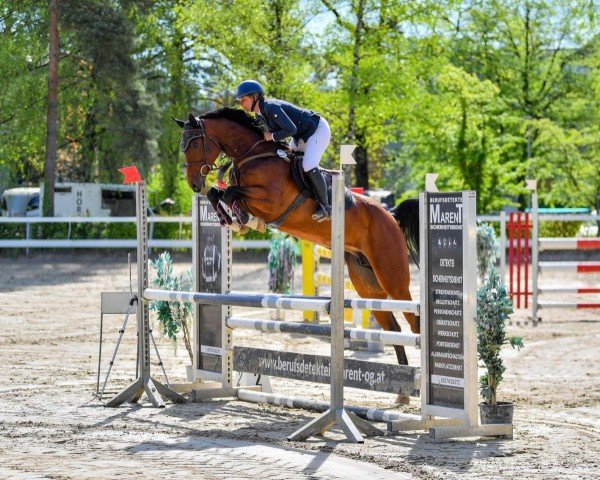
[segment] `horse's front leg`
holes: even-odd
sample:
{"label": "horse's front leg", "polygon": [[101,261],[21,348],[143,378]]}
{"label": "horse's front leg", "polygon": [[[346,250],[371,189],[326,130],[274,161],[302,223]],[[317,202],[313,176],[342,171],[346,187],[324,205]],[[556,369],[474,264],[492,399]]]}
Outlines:
{"label": "horse's front leg", "polygon": [[233,220],[221,204],[225,191],[213,187],[208,190],[207,197],[216,213],[219,218],[221,226],[230,225],[233,223]]}
{"label": "horse's front leg", "polygon": [[246,211],[242,205],[242,200],[246,198],[245,196],[247,192],[247,187],[231,186],[224,191],[222,200],[231,210],[233,214],[240,224],[240,225],[249,227],[260,232],[266,231],[266,226],[264,220],[256,217]]}
{"label": "horse's front leg", "polygon": [[243,198],[242,192],[242,188],[238,186],[229,186],[223,193],[222,199],[225,204],[230,208],[233,214],[241,225],[245,225],[249,222],[250,217],[249,213],[242,208],[240,200]]}

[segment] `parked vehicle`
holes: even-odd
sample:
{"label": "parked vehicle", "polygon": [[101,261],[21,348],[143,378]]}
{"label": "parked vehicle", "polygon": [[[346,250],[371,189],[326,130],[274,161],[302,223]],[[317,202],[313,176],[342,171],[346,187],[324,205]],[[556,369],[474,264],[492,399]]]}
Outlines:
{"label": "parked vehicle", "polygon": [[[54,208],[56,217],[96,217],[119,216],[135,216],[135,189],[133,185],[81,183],[68,182],[55,184]],[[40,200],[43,196],[43,188],[34,187],[32,188],[16,188],[5,190],[0,201],[1,214],[5,216],[41,216],[41,204]]]}
{"label": "parked vehicle", "polygon": [[20,217],[25,217],[40,216],[40,188],[32,187],[22,187],[9,189],[4,191],[0,199],[0,211],[3,216]]}

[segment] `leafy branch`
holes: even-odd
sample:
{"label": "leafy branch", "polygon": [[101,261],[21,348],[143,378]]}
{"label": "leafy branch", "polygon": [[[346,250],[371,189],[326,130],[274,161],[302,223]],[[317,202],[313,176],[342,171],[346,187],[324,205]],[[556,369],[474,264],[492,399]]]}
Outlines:
{"label": "leafy branch", "polygon": [[[177,336],[181,331],[185,346],[191,362],[193,358],[191,342],[191,330],[190,326],[192,317],[192,306],[190,302],[164,301],[150,302],[150,310],[157,312],[157,317],[162,330],[161,333],[174,342],[176,347]],[[192,275],[190,270],[187,271],[185,279],[173,270],[173,263],[169,252],[164,252],[158,256],[156,261],[150,261],[150,267],[156,271],[156,276],[152,281],[152,285],[159,289],[174,291],[190,291],[192,284]]]}

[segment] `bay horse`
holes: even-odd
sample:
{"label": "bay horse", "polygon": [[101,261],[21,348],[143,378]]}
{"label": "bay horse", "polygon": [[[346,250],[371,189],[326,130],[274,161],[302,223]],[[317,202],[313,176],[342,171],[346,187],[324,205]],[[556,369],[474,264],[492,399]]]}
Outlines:
{"label": "bay horse", "polygon": [[[182,129],[181,149],[185,155],[188,185],[196,192],[206,192],[206,176],[217,167],[215,163],[222,153],[232,161],[230,176],[231,186],[224,190],[211,189],[207,195],[223,223],[232,223],[220,201],[225,203],[240,217],[247,212],[269,223],[277,225],[278,230],[325,247],[331,247],[331,222],[316,222],[311,218],[316,206],[314,200],[308,198],[293,209],[289,208],[299,197],[299,189],[292,176],[288,159],[280,156],[285,145],[263,139],[263,132],[257,120],[242,110],[225,107],[202,115],[197,118],[190,114],[187,121],[174,119]],[[360,296],[366,298],[411,300],[409,289],[409,250],[414,259],[418,258],[419,231],[418,202],[414,199],[407,200],[388,212],[377,202],[363,195],[354,194],[350,207],[345,209],[345,260],[351,281]],[[373,315],[380,326],[387,331],[401,331],[400,326],[391,312],[374,311]],[[420,332],[419,317],[405,311],[404,315],[413,333]],[[394,346],[399,364],[408,365],[407,357],[403,346]],[[405,404],[409,399],[401,394],[397,400]]]}

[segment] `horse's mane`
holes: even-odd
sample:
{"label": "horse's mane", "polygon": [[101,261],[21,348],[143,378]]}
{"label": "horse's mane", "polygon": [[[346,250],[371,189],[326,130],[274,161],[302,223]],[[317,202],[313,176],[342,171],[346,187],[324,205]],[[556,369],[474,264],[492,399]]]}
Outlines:
{"label": "horse's mane", "polygon": [[262,136],[264,131],[259,120],[253,117],[241,109],[228,107],[224,107],[219,109],[211,111],[201,115],[200,118],[212,119],[225,119],[230,120],[248,128],[249,129]]}

